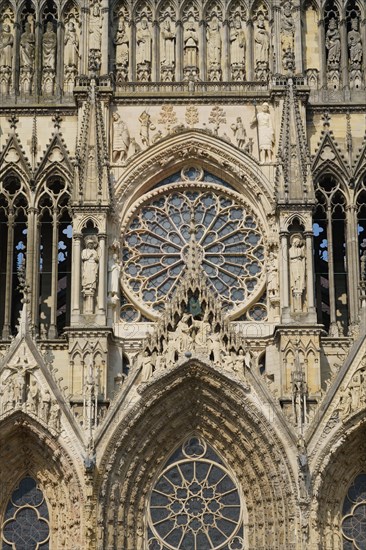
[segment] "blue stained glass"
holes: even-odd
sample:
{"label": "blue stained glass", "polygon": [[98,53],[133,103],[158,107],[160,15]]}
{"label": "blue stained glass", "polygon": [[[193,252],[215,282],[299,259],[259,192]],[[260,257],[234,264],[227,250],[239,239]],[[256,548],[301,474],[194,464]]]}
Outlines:
{"label": "blue stained glass", "polygon": [[48,522],[49,516],[47,506],[44,497],[35,480],[28,476],[20,481],[19,485],[14,491],[6,509],[5,518],[2,528],[2,536],[3,540],[2,549],[14,548],[17,550],[36,550],[36,548],[49,549],[49,536],[50,532]]}

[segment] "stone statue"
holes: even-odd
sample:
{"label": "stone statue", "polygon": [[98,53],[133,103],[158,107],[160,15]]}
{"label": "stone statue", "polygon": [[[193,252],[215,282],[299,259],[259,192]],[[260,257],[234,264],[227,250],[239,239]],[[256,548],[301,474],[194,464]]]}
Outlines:
{"label": "stone statue", "polygon": [[148,147],[150,144],[150,130],[154,131],[156,127],[152,124],[150,115],[145,111],[143,111],[140,116],[139,119],[140,125],[140,135],[143,147]]}
{"label": "stone statue", "polygon": [[38,414],[39,398],[39,389],[36,381],[32,380],[28,391],[27,402],[27,407],[28,405],[30,411],[35,414]]}
{"label": "stone statue", "polygon": [[51,402],[51,398],[50,393],[48,389],[46,389],[43,396],[42,401],[42,417],[45,422],[48,423],[50,414]]}
{"label": "stone statue", "polygon": [[149,27],[149,23],[146,17],[143,17],[136,31],[136,64],[151,64],[152,50],[152,38],[151,31]]}
{"label": "stone statue", "polygon": [[177,339],[179,343],[179,352],[183,353],[191,349],[192,347],[191,327],[189,326],[188,322],[191,318],[191,315],[185,312],[177,325],[176,330]]}
{"label": "stone statue", "polygon": [[258,131],[259,150],[260,162],[272,161],[272,150],[274,142],[274,131],[272,125],[271,117],[269,111],[269,105],[266,101],[262,105],[262,112],[256,113],[252,121],[251,126],[257,125]]}
{"label": "stone statue", "polygon": [[342,389],[341,397],[339,405],[340,415],[341,413],[342,418],[346,418],[352,411],[352,393],[351,389],[348,387]]}
{"label": "stone statue", "polygon": [[121,268],[121,263],[118,259],[118,254],[114,253],[108,265],[108,295],[114,296],[119,294],[119,283]]}
{"label": "stone statue", "polygon": [[258,17],[256,27],[254,34],[254,54],[256,64],[265,64],[268,68],[269,55],[269,51],[270,41],[269,34],[265,26],[265,18],[263,14],[260,14]]}
{"label": "stone statue", "polygon": [[166,346],[166,363],[167,367],[168,367],[174,364],[175,362],[176,353],[178,349],[179,344],[178,340],[178,336],[176,332],[168,332],[168,340]]}
{"label": "stone statue", "polygon": [[4,68],[9,67],[7,68],[12,68],[12,62],[13,44],[14,40],[11,32],[10,25],[4,24],[0,32],[0,72]]}
{"label": "stone statue", "polygon": [[60,429],[60,412],[61,412],[58,404],[57,401],[53,401],[51,405],[50,412],[49,420],[49,424],[51,428],[57,431]]}
{"label": "stone statue", "polygon": [[20,43],[20,67],[23,68],[32,70],[34,67],[35,42],[35,38],[33,33],[29,22],[25,23],[25,30],[21,36]]}
{"label": "stone statue", "polygon": [[130,144],[130,136],[128,128],[125,122],[121,120],[120,116],[116,111],[113,115],[113,151],[112,158],[114,163],[117,163],[119,159],[123,164],[127,157],[128,152]]}
{"label": "stone statue", "polygon": [[148,351],[145,351],[140,359],[141,375],[141,381],[143,382],[147,382],[151,377],[153,373],[153,368],[151,360],[151,358],[149,355]]}
{"label": "stone statue", "polygon": [[193,327],[195,331],[194,344],[198,347],[205,348],[207,345],[207,340],[211,332],[211,327],[208,316],[207,310],[204,315],[202,320],[194,320]]}
{"label": "stone statue", "polygon": [[327,65],[327,69],[338,68],[340,60],[341,52],[341,44],[340,33],[338,28],[336,18],[331,18],[329,22],[328,29],[326,33],[325,43],[326,49],[328,50]]}
{"label": "stone statue", "polygon": [[222,348],[221,337],[219,333],[215,333],[213,332],[209,334],[207,339],[208,351],[210,357],[212,353],[213,361],[216,365],[219,365],[221,361],[221,356]]}
{"label": "stone statue", "polygon": [[82,253],[81,260],[82,258],[82,290],[84,294],[89,294],[93,295],[96,290],[98,276],[99,258],[97,250],[97,240],[96,236],[90,235],[85,238],[85,247]]}
{"label": "stone statue", "polygon": [[115,62],[117,66],[127,67],[129,63],[129,39],[128,34],[126,30],[126,26],[124,17],[120,17],[115,37],[114,42],[116,48],[115,53]]}
{"label": "stone statue", "polygon": [[64,61],[65,67],[73,67],[78,68],[79,56],[79,40],[75,26],[74,22],[70,20],[66,26],[64,41]]}
{"label": "stone statue", "polygon": [[218,18],[214,16],[208,25],[207,30],[207,59],[208,71],[210,80],[221,80],[221,60],[222,42],[219,22]]}
{"label": "stone statue", "polygon": [[166,66],[175,66],[175,45],[176,35],[172,20],[169,14],[163,21],[161,25],[161,45],[162,43],[161,52],[161,65]]}
{"label": "stone statue", "polygon": [[363,53],[363,47],[362,42],[361,35],[359,31],[359,22],[357,18],[353,18],[351,21],[351,30],[348,34],[349,57],[351,66],[355,64],[361,65],[362,61]]}
{"label": "stone statue", "polygon": [[294,44],[295,26],[294,21],[292,15],[292,9],[291,2],[288,1],[283,4],[282,8],[281,19],[281,44],[283,53],[289,49],[292,51],[294,50]]}
{"label": "stone statue", "polygon": [[12,377],[9,377],[4,383],[3,381],[2,392],[2,401],[3,407],[2,412],[5,413],[13,409],[15,403],[16,406],[16,402],[14,398],[14,385]]}
{"label": "stone statue", "polygon": [[246,140],[246,131],[243,124],[242,119],[241,117],[237,117],[236,122],[231,125],[231,129],[233,130],[237,143],[237,145],[240,149],[244,149]]}
{"label": "stone statue", "polygon": [[101,50],[102,34],[102,22],[101,9],[98,0],[96,0],[94,4],[91,9],[90,15],[89,26],[89,35],[90,39],[89,44],[89,50]]}
{"label": "stone statue", "polygon": [[55,69],[56,47],[57,43],[57,39],[56,34],[53,29],[53,23],[49,20],[46,25],[46,31],[43,36],[42,45],[42,60],[43,68]]}
{"label": "stone statue", "polygon": [[188,19],[186,26],[184,30],[183,40],[184,44],[184,66],[198,68],[198,33],[196,27],[196,22],[192,14]]}
{"label": "stone statue", "polygon": [[243,28],[243,23],[240,15],[238,13],[234,18],[230,31],[229,39],[230,41],[230,52],[231,72],[233,80],[243,80],[245,77],[245,66],[246,44],[245,30]]}
{"label": "stone statue", "polygon": [[278,270],[277,259],[273,251],[271,251],[268,256],[267,275],[267,290],[269,298],[273,297],[278,295]]}
{"label": "stone statue", "polygon": [[306,273],[306,262],[304,246],[304,241],[300,235],[297,234],[292,237],[289,253],[290,265],[290,277],[291,291],[293,296],[294,308],[295,311],[302,311],[302,296],[305,289]]}

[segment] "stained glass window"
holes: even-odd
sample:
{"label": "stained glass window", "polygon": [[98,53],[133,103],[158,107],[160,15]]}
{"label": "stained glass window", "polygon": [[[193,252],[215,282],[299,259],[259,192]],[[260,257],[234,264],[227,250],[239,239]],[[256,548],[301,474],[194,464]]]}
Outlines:
{"label": "stained glass window", "polygon": [[5,517],[2,527],[2,550],[49,550],[49,517],[47,505],[42,492],[37,485],[36,481],[30,477],[25,477],[20,482],[18,486],[13,493],[6,508]]}
{"label": "stained glass window", "polygon": [[356,477],[349,489],[343,505],[343,512],[342,531],[344,540],[343,545],[343,550],[364,550],[366,547],[366,474],[362,473]]}
{"label": "stained glass window", "polygon": [[[264,269],[264,246],[261,228],[254,214],[248,206],[235,197],[218,188],[207,190],[188,189],[182,184],[181,189],[162,192],[161,194],[148,197],[143,204],[136,209],[128,222],[124,237],[124,253],[123,284],[124,290],[131,302],[139,305],[148,313],[159,312],[164,309],[167,295],[173,291],[185,273],[189,262],[194,260],[201,267],[213,289],[220,295],[224,311],[232,313],[242,310],[248,302],[253,303],[253,298],[263,290],[265,276]],[[260,309],[253,311],[253,317],[265,318],[266,312]]]}
{"label": "stained glass window", "polygon": [[240,492],[236,482],[214,450],[201,437],[190,437],[171,456],[153,487],[149,504],[148,550],[244,550],[242,517],[243,512]]}

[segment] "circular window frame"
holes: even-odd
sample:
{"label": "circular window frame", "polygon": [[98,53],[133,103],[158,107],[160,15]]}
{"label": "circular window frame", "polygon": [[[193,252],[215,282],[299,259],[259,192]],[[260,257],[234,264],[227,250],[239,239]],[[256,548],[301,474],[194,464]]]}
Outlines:
{"label": "circular window frame", "polygon": [[[226,541],[222,542],[219,546],[215,546],[213,550],[218,550],[229,547],[237,539],[243,540],[243,550],[246,546],[247,530],[244,528],[247,523],[247,510],[243,493],[241,486],[236,476],[227,464],[227,462],[211,443],[207,441],[205,437],[195,432],[187,435],[177,444],[163,463],[163,467],[156,472],[154,476],[146,499],[145,528],[145,538],[147,546],[152,539],[159,543],[162,549],[166,548],[169,550],[176,550],[176,548],[161,540],[160,536],[156,534],[151,517],[150,504],[153,491],[157,483],[162,476],[175,465],[184,462],[184,460],[175,460],[170,464],[168,464],[177,451],[184,446],[184,444],[192,439],[197,439],[203,442],[205,446],[205,451],[202,456],[192,457],[191,460],[197,461],[202,460],[208,463],[212,463],[221,468],[229,478],[237,490],[240,506],[240,512],[237,526]],[[212,459],[206,459],[202,458],[206,453],[208,445],[222,463],[217,462]],[[153,536],[149,538],[149,528]],[[187,457],[186,462],[190,461]]]}

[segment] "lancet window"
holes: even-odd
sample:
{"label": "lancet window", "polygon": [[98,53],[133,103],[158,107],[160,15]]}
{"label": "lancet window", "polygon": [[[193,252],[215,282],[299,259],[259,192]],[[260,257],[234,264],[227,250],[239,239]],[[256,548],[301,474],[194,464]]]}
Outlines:
{"label": "lancet window", "polygon": [[317,297],[318,320],[326,326],[333,335],[347,333],[348,322],[347,264],[348,260],[346,248],[346,200],[340,186],[331,176],[323,178],[319,183],[316,194],[318,203],[314,217],[315,266]]}
{"label": "lancet window", "polygon": [[238,484],[218,454],[200,436],[192,436],[185,440],[170,457],[155,482],[151,492],[148,507],[148,519],[147,536],[149,549],[174,550],[181,548],[188,548],[192,549],[209,548],[216,550],[244,549],[243,504]]}
{"label": "lancet window", "polygon": [[25,273],[26,257],[28,245],[28,217],[27,210],[28,202],[26,189],[16,174],[8,174],[0,184],[0,282],[0,320],[3,339],[8,338],[15,330],[21,306],[21,296],[19,288],[19,280],[24,279]]}
{"label": "lancet window", "polygon": [[52,177],[45,182],[39,192],[36,207],[31,207],[31,193],[16,174],[8,174],[0,185],[0,318],[2,337],[6,339],[16,332],[22,301],[22,292],[26,287],[30,298],[29,308],[32,325],[43,337],[56,337],[68,322],[68,316],[70,295],[71,259],[71,239],[72,233],[71,220],[68,209],[69,196],[66,183],[62,178]]}
{"label": "lancet window", "polygon": [[71,239],[72,235],[71,220],[68,210],[68,192],[66,183],[63,179],[56,177],[47,180],[44,185],[38,202],[39,218],[39,281],[35,281],[34,285],[39,284],[39,305],[38,318],[39,329],[42,336],[54,338],[69,321],[68,316],[70,299],[71,275]]}

